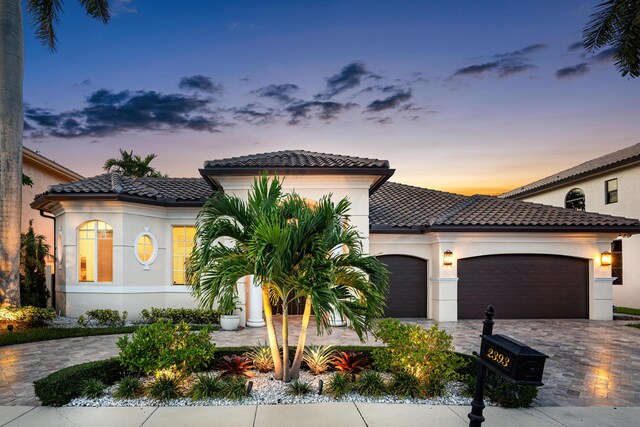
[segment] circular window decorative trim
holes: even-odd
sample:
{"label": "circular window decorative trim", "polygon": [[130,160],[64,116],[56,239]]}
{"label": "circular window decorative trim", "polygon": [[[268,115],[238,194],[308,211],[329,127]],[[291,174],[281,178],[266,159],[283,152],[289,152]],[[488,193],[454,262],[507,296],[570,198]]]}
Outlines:
{"label": "circular window decorative trim", "polygon": [[[134,244],[134,254],[137,260],[144,268],[144,270],[149,270],[150,264],[154,263],[157,258],[158,254],[158,245],[157,240],[154,234],[150,232],[148,227],[145,227],[145,230],[141,232],[135,237]],[[146,236],[150,238],[151,242],[153,248],[151,256],[149,260],[145,261],[141,259],[138,253],[138,243],[141,238]]]}

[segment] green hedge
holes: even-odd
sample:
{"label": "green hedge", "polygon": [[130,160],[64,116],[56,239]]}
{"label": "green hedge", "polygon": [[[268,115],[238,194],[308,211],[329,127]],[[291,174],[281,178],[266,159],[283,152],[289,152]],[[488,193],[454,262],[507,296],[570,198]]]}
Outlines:
{"label": "green hedge", "polygon": [[183,322],[190,324],[198,324],[202,325],[207,324],[219,324],[219,314],[217,311],[198,308],[157,308],[153,307],[149,310],[143,309],[140,314],[141,319],[148,323],[153,323],[164,318],[175,324]]}
{"label": "green hedge", "polygon": [[134,332],[138,328],[135,326],[128,326],[126,327],[87,328],[55,328],[51,327],[20,330],[9,333],[0,334],[0,347],[5,346],[33,342],[60,339],[78,337],[103,335],[122,334]]}
{"label": "green hedge", "polygon": [[121,379],[125,376],[125,371],[116,358],[112,358],[104,360],[80,364],[62,369],[34,382],[35,393],[43,405],[48,406],[61,406],[81,395],[83,381],[91,379],[96,379],[101,381],[106,385],[111,385]]}
{"label": "green hedge", "polygon": [[22,322],[26,323],[31,327],[43,326],[56,317],[55,309],[51,308],[44,308],[29,306],[25,306],[23,307],[0,307],[0,321],[9,322]]}

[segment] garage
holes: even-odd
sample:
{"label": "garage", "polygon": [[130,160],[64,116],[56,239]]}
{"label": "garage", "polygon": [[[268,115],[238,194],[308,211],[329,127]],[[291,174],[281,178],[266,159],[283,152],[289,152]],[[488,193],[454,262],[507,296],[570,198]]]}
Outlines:
{"label": "garage", "polygon": [[583,259],[553,255],[510,254],[474,257],[458,260],[458,319],[482,318],[487,304],[493,304],[496,310],[496,318],[504,319],[533,318],[588,318],[588,261]]}
{"label": "garage", "polygon": [[387,255],[378,257],[379,260],[386,265],[390,272],[389,279],[389,292],[387,300],[387,306],[385,310],[385,315],[389,317],[402,318],[423,318],[427,317],[427,261],[415,257],[400,255]]}

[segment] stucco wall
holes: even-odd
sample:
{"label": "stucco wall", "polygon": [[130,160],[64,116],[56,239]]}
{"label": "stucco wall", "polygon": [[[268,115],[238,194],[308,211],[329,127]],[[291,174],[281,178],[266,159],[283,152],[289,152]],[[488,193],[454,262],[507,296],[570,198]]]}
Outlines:
{"label": "stucco wall", "polygon": [[[640,165],[635,165],[620,169],[547,190],[541,193],[522,197],[521,200],[555,206],[564,207],[565,196],[571,189],[579,188],[584,191],[587,211],[626,217],[631,218],[640,218]],[[623,252],[623,285],[613,285],[613,303],[616,305],[640,308],[640,234],[622,240]],[[618,180],[618,203],[605,204],[605,181],[615,178]]]}

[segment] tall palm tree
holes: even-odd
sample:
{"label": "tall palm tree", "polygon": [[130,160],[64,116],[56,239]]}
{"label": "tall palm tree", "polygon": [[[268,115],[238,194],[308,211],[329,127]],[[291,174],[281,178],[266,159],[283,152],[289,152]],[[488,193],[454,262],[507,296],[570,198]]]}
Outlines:
{"label": "tall palm tree", "polygon": [[614,50],[614,58],[616,67],[622,76],[628,76],[635,78],[640,76],[640,0],[606,0],[598,4],[583,32],[583,43],[588,52],[593,52],[607,46],[611,46]]}
{"label": "tall palm tree", "polygon": [[139,155],[134,155],[132,150],[129,152],[119,148],[120,158],[111,158],[105,161],[103,169],[109,172],[117,172],[129,177],[135,178],[150,177],[166,177],[161,173],[156,171],[154,167],[150,166],[150,162],[156,158],[156,154],[151,153],[144,157],[144,159]]}
{"label": "tall palm tree", "polygon": [[[20,305],[19,272],[19,264],[22,194],[22,162],[24,39],[20,0],[1,0],[0,5],[0,184],[0,251],[0,305]],[[35,28],[36,37],[53,51],[56,45],[56,28],[61,10],[62,0],[26,0],[26,12]],[[78,0],[80,5],[90,17],[106,23],[110,20],[109,0]]]}
{"label": "tall palm tree", "polygon": [[[333,312],[348,319],[357,334],[363,340],[372,320],[382,315],[387,287],[387,271],[379,261],[362,253],[361,236],[346,220],[351,203],[346,198],[335,204],[326,196],[311,208],[303,198],[295,194],[282,195],[280,181],[263,177],[255,182],[249,198],[250,202],[262,199],[262,188],[276,186],[268,203],[270,208],[251,218],[250,230],[239,227],[245,220],[247,210],[243,201],[234,196],[222,195],[208,203],[203,212],[215,205],[222,206],[219,201],[226,199],[225,207],[233,206],[231,210],[216,210],[216,216],[210,216],[213,210],[199,216],[197,223],[197,248],[192,254],[188,273],[194,294],[204,306],[211,307],[217,302],[226,305],[234,298],[236,280],[251,273],[262,286],[269,340],[273,358],[281,366],[282,372],[276,371],[276,378],[286,381],[298,377],[311,313],[315,315],[318,334],[331,331],[329,320]],[[294,298],[304,298],[305,307],[301,321],[301,330],[293,363],[289,364],[289,331],[288,304]],[[278,350],[278,343],[271,319],[271,303],[282,305],[282,356]]]}

